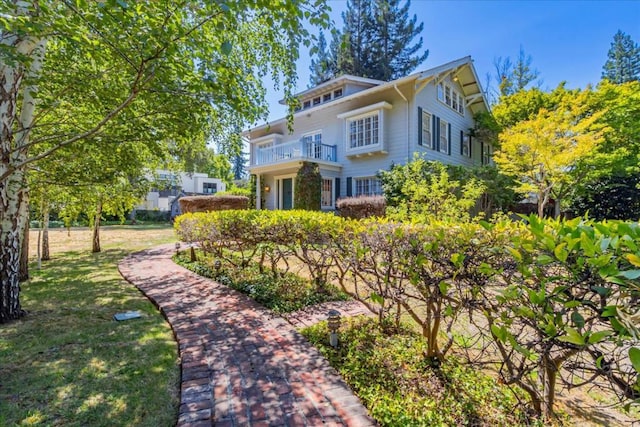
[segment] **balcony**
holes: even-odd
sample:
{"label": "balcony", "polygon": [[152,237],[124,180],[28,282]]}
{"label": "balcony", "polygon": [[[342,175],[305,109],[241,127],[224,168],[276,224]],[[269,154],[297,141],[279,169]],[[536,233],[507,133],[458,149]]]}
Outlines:
{"label": "balcony", "polygon": [[297,160],[303,160],[314,161],[320,163],[328,162],[333,163],[337,163],[337,146],[300,140],[302,141],[295,141],[264,147],[256,148],[252,160],[252,166],[257,166],[281,163]]}

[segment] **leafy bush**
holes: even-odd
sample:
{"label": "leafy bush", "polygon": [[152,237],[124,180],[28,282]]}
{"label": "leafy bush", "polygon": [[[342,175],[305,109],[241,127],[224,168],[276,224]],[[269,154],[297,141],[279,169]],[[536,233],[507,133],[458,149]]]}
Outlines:
{"label": "leafy bush", "polygon": [[296,209],[305,210],[319,211],[321,207],[322,177],[320,173],[319,165],[316,163],[304,161],[299,169],[295,178],[295,184],[294,205]]}
{"label": "leafy bush", "polygon": [[640,218],[640,174],[636,173],[623,173],[607,176],[601,176],[593,181],[580,184],[577,193],[570,199],[569,211],[576,215],[588,215],[595,220],[614,219],[627,219],[636,220]]}
{"label": "leafy bush", "polygon": [[313,343],[338,371],[363,402],[375,419],[383,426],[495,425],[523,425],[529,423],[522,407],[509,389],[496,383],[494,379],[450,357],[436,369],[425,362],[424,354],[427,344],[422,338],[405,327],[398,328],[364,319],[350,319],[341,328],[339,335],[339,346],[337,350],[329,346],[327,340],[329,332],[325,322],[302,330],[303,335]]}
{"label": "leafy bush", "polygon": [[384,196],[360,196],[356,197],[342,198],[336,201],[336,208],[341,217],[356,219],[360,219],[372,217],[385,217],[386,203]]}

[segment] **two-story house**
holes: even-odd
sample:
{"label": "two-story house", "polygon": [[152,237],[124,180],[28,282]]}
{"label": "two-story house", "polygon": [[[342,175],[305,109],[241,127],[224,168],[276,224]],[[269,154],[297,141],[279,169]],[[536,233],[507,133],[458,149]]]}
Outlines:
{"label": "two-story house", "polygon": [[[470,131],[474,126],[474,115],[489,108],[470,57],[465,57],[422,72],[388,82],[346,75],[340,76],[297,94],[301,106],[293,115],[293,132],[289,133],[286,118],[253,128],[244,133],[250,144],[250,173],[256,175],[257,207],[271,209],[294,209],[295,176],[303,161],[312,161],[319,165],[322,177],[321,206],[327,210],[334,209],[336,200],[341,197],[381,194],[381,186],[376,174],[381,170],[387,170],[394,164],[405,164],[417,153],[444,163],[471,166],[489,163],[491,147],[485,146],[471,136]],[[260,206],[263,199],[266,206]]]}
{"label": "two-story house", "polygon": [[136,209],[166,211],[173,210],[175,200],[182,195],[212,195],[218,192],[222,192],[226,190],[226,185],[221,179],[209,177],[206,173],[176,173],[165,170],[156,170],[156,182],[157,188],[153,188],[147,195],[143,204],[139,205]]}

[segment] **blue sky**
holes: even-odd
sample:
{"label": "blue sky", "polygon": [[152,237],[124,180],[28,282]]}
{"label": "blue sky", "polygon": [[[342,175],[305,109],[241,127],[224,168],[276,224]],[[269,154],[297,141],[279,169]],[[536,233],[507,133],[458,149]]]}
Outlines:
{"label": "blue sky", "polygon": [[[412,0],[411,5],[411,14],[416,14],[419,22],[423,22],[423,47],[429,49],[430,53],[426,61],[418,67],[416,71],[430,68],[470,54],[483,84],[486,73],[494,71],[493,62],[495,57],[517,57],[521,44],[527,54],[532,56],[532,65],[539,71],[543,89],[556,87],[561,81],[567,81],[567,86],[583,88],[589,83],[596,84],[600,79],[602,68],[615,33],[619,29],[631,36],[636,43],[640,42],[640,0],[616,1],[480,1],[440,1]],[[303,90],[308,86],[310,58],[307,51],[303,49],[298,64],[298,89]],[[286,108],[277,103],[283,94],[270,88],[267,97],[270,107],[269,119],[273,120],[285,116]],[[346,9],[346,0],[328,0],[332,10],[331,16],[338,28],[342,27],[341,13]]]}

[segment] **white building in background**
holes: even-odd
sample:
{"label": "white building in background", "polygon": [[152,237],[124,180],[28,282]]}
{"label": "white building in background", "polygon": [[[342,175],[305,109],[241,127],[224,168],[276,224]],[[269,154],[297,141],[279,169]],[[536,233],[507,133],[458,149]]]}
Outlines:
{"label": "white building in background", "polygon": [[208,177],[205,173],[176,173],[164,170],[156,170],[158,186],[148,193],[144,202],[136,207],[137,209],[165,211],[171,210],[174,200],[184,195],[211,195],[219,192],[226,191],[226,185],[221,179]]}

